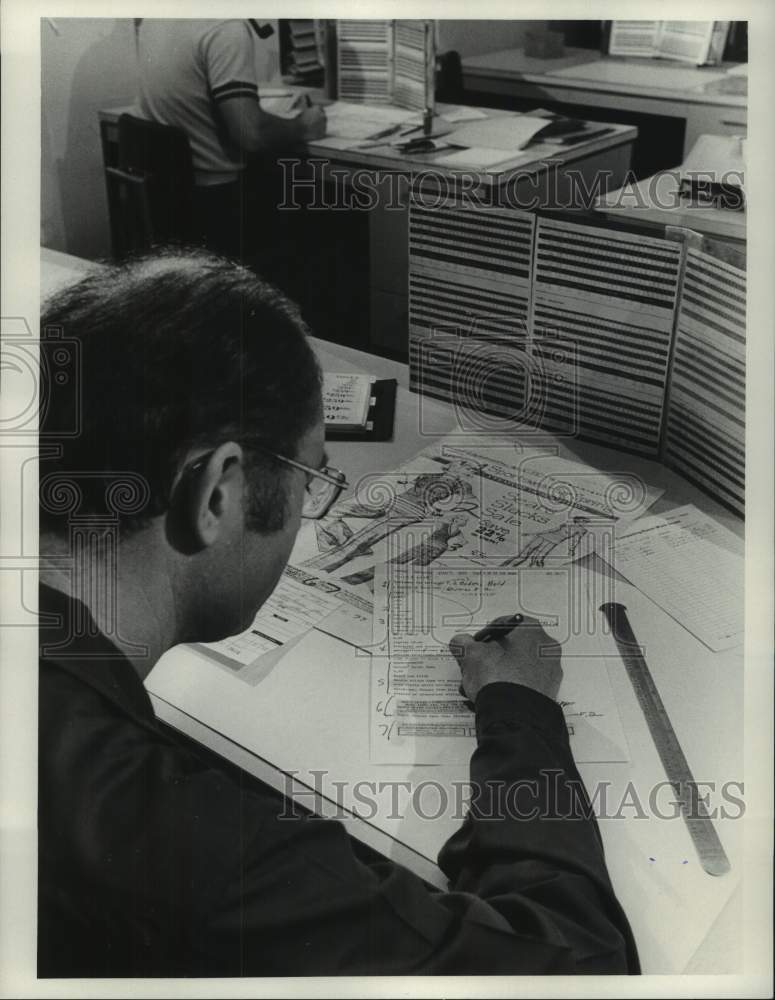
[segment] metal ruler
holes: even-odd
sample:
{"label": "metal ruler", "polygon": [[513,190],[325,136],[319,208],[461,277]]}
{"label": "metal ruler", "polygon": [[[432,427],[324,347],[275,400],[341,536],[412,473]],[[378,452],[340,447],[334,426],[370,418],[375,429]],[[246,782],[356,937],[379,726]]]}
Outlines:
{"label": "metal ruler", "polygon": [[613,636],[642,710],[666,774],[675,794],[702,867],[708,873],[715,876],[722,875],[729,871],[731,866],[704,802],[699,795],[696,783],[643,655],[631,628],[624,605],[616,603],[604,603],[599,609],[605,616],[611,628]]}

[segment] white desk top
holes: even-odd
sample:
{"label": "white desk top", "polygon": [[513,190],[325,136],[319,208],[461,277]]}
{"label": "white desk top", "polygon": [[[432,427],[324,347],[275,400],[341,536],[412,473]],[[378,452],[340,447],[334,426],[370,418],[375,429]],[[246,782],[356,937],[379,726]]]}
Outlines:
{"label": "white desk top", "polygon": [[543,83],[572,88],[652,97],[684,102],[741,107],[747,106],[747,97],[737,93],[723,93],[726,71],[733,63],[714,67],[693,67],[672,60],[606,56],[592,50],[567,48],[565,56],[554,59],[538,59],[525,56],[523,49],[514,48],[462,58],[463,74],[479,78],[510,79],[539,84]]}
{"label": "white desk top", "polygon": [[[287,772],[295,769],[302,777],[311,764],[298,744],[298,734],[318,725],[321,751],[312,767],[325,769],[353,785],[364,776],[359,757],[367,727],[369,661],[338,640],[313,631],[283,655],[281,671],[273,668],[258,688],[246,688],[245,698],[254,698],[256,732],[264,742],[251,753],[154,698],[157,714],[282,791],[288,791]],[[739,971],[740,925],[735,918],[736,878],[711,879],[690,862],[692,848],[682,824],[652,819],[647,824],[631,818],[600,822],[610,870],[620,900],[632,922],[645,972]],[[739,722],[742,718],[742,659],[738,650],[722,656],[698,653],[681,626],[664,616],[650,648],[650,665],[698,780],[742,779]],[[386,443],[330,442],[331,459],[354,479],[378,466],[391,470],[455,424],[451,407],[407,392],[407,367],[350,349],[314,341],[322,366],[335,370],[363,370],[399,380],[395,441]],[[588,765],[580,769],[589,788],[608,781],[618,798],[628,780],[644,791],[665,779],[633,693],[621,671],[608,670],[633,757],[630,765]],[[448,833],[446,817],[438,823],[418,822],[408,829],[380,820],[380,827],[351,816],[346,820],[349,831],[438,884],[444,884],[432,860]],[[575,454],[600,467],[636,473],[668,490],[656,510],[692,501],[741,534],[741,522],[657,464],[600,447],[574,442],[561,453]],[[91,265],[52,251],[42,250],[41,284],[44,295],[84,272]],[[196,681],[205,661],[180,646],[166,655],[180,657],[180,670]],[[415,786],[427,777],[428,768],[385,769],[385,780],[409,780]],[[735,824],[728,821],[721,832],[736,873],[741,865]],[[628,605],[632,614],[653,615],[653,605],[635,591]],[[433,769],[432,777],[440,782],[468,777],[446,767]],[[289,735],[283,721],[292,710],[295,732]]]}

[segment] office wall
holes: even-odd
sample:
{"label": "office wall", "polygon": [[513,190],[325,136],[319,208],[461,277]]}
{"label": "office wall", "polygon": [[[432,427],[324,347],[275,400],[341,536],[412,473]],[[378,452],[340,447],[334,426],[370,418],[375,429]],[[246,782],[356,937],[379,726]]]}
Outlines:
{"label": "office wall", "polygon": [[[92,259],[110,255],[108,216],[97,113],[100,108],[128,106],[133,103],[137,88],[137,67],[134,23],[132,19],[89,19],[58,18],[41,21],[41,241],[44,246]],[[270,79],[277,72],[278,61],[277,34],[256,45],[259,80]]]}
{"label": "office wall", "polygon": [[545,22],[522,20],[449,20],[439,19],[438,24],[439,52],[455,50],[463,57],[484,54],[506,48],[518,47],[523,44],[525,30],[530,27],[544,24]]}
{"label": "office wall", "polygon": [[133,23],[131,19],[57,19],[41,22],[42,181],[41,238],[44,245],[88,258],[108,255],[110,251],[107,209],[97,114],[99,108],[132,104],[136,90],[136,61]]}

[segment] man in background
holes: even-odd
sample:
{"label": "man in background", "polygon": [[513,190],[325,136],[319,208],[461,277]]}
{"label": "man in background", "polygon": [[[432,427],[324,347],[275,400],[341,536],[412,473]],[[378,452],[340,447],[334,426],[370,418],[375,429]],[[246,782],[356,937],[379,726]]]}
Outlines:
{"label": "man in background", "polygon": [[257,26],[248,20],[142,19],[137,30],[140,82],[139,109],[150,120],[182,129],[189,138],[194,168],[196,221],[208,248],[245,260],[255,257],[266,269],[289,240],[294,218],[281,218],[276,209],[280,193],[276,163],[277,156],[298,154],[307,142],[325,135],[326,117],[321,107],[304,105],[295,118],[278,117],[261,109],[256,67]]}

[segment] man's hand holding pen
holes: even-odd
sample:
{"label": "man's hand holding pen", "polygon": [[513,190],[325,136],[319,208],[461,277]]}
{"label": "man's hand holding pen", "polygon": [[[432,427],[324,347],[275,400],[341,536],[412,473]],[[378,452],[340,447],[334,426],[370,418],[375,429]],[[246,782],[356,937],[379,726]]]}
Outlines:
{"label": "man's hand holding pen", "polygon": [[323,108],[316,104],[313,104],[308,94],[299,95],[294,105],[300,110],[296,120],[301,128],[302,138],[307,142],[324,137],[326,133],[326,116]]}
{"label": "man's hand holding pen", "polygon": [[480,690],[489,683],[505,682],[523,685],[556,700],[562,678],[561,646],[548,635],[537,620],[525,615],[499,617],[475,635],[456,634],[450,642],[450,649],[460,665],[462,677],[462,692],[473,703]]}

